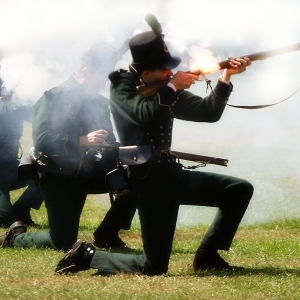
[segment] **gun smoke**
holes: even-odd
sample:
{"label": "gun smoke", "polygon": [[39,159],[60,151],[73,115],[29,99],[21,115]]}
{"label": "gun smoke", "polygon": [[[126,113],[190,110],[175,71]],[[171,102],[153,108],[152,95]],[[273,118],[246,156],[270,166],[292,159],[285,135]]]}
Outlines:
{"label": "gun smoke", "polygon": [[[178,69],[186,71],[191,69],[190,60],[194,52],[202,46],[208,56],[217,57],[219,61],[224,60],[229,56],[239,56],[299,42],[300,30],[298,13],[300,8],[300,3],[296,0],[253,0],[246,5],[237,0],[219,1],[192,0],[188,2],[180,0],[150,1],[127,0],[81,1],[60,0],[30,1],[11,0],[0,2],[1,13],[0,74],[8,90],[12,89],[22,104],[33,104],[47,90],[67,79],[74,70],[83,53],[89,49],[95,41],[102,40],[111,44],[117,48],[127,39],[140,32],[151,30],[144,20],[145,13],[153,13],[161,23],[167,44],[171,54],[183,57]],[[299,126],[300,92],[284,102],[269,108],[258,110],[245,110],[227,107],[220,121],[213,124],[199,124],[175,120],[173,150],[226,158],[229,160],[228,168],[207,165],[202,171],[224,173],[249,180],[255,187],[254,196],[243,222],[248,223],[261,222],[278,218],[291,218],[300,216]],[[234,87],[229,103],[237,105],[252,105],[273,103],[282,100],[299,88],[299,69],[300,51],[253,63],[246,72],[231,79]],[[181,207],[179,217],[179,226],[210,222],[214,213],[205,208],[190,208]],[[207,95],[205,82],[193,85],[191,91],[204,97]],[[116,67],[127,69],[132,59],[128,51]],[[222,71],[207,76],[214,86]],[[105,96],[109,96],[109,82],[103,92]]]}
{"label": "gun smoke", "polygon": [[201,74],[212,74],[218,72],[220,69],[218,62],[219,62],[217,58],[214,56],[213,52],[207,49],[197,46],[192,46],[190,50],[189,51],[189,56],[191,57],[190,62],[190,71],[195,72],[201,72]]}

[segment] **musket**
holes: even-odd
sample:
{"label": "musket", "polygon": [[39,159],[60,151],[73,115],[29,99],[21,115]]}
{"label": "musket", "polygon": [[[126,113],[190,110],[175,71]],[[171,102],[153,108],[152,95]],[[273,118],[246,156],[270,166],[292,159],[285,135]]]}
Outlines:
{"label": "musket", "polygon": [[[131,161],[130,165],[132,165],[132,160],[131,156],[134,157],[134,161],[142,159],[138,157],[143,157],[143,162],[148,160],[150,155],[148,146],[136,146],[120,147],[119,143],[113,142],[109,143],[105,143],[99,147],[106,149],[115,149],[119,148],[119,157],[124,164],[128,164],[128,159]],[[180,159],[185,160],[206,164],[211,164],[223,166],[227,166],[228,162],[228,159],[214,157],[201,155],[182,152],[172,150],[172,154],[176,156]],[[145,160],[144,158],[149,157]]]}
{"label": "musket", "polygon": [[213,164],[221,166],[227,166],[228,162],[228,159],[213,157],[195,154],[186,153],[172,150],[172,154],[173,154],[179,158],[185,160],[201,163],[206,164]]}
{"label": "musket", "polygon": [[[237,58],[241,58],[248,57],[253,63],[253,61],[262,60],[266,59],[270,57],[277,56],[283,54],[300,50],[300,43],[290,45],[281,47],[269,50],[257,52],[252,54],[245,55],[237,57],[230,58],[226,60],[219,62],[219,70],[225,69],[230,67],[230,61],[235,59]],[[139,92],[145,97],[148,97],[154,95],[160,89],[167,85],[167,84],[171,79],[172,78],[169,79],[148,84],[140,85],[136,87]],[[189,71],[186,73],[191,73],[197,75],[202,75],[200,69],[198,72],[193,72]]]}

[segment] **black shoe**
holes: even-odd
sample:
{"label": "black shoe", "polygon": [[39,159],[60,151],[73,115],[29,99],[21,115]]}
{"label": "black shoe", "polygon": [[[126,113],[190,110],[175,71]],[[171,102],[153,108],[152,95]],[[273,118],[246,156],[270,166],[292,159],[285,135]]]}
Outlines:
{"label": "black shoe", "polygon": [[79,239],[62,259],[61,259],[56,268],[55,271],[57,274],[61,274],[74,273],[80,271],[86,270],[90,268],[90,264],[92,260],[92,258],[95,252],[95,249],[91,243],[88,243],[84,240]]}
{"label": "black shoe", "polygon": [[0,246],[4,246],[13,247],[13,244],[15,239],[19,234],[24,233],[28,230],[27,229],[24,223],[19,221],[17,221],[10,226],[7,232],[3,233],[0,237]]}
{"label": "black shoe", "polygon": [[224,260],[219,254],[216,250],[212,250],[202,249],[199,248],[197,251],[193,262],[193,266],[195,271],[200,270],[214,269],[217,270],[244,270],[244,268],[242,267],[234,266],[230,266],[229,263]]}
{"label": "black shoe", "polygon": [[119,234],[111,234],[113,235],[109,235],[101,236],[102,235],[96,236],[94,234],[93,243],[94,245],[99,248],[110,249],[126,249],[128,248],[126,244],[118,235]]}
{"label": "black shoe", "polygon": [[32,219],[30,213],[30,207],[29,209],[25,208],[24,209],[18,208],[13,207],[16,219],[16,220],[21,221],[28,226],[34,226],[36,225]]}

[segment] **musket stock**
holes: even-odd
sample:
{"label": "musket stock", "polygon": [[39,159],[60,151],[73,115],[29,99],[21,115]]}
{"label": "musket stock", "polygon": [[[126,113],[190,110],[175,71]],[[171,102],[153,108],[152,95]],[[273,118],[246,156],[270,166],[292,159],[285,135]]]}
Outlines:
{"label": "musket stock", "polygon": [[[268,58],[270,57],[277,56],[283,54],[300,50],[300,43],[290,45],[277,48],[273,49],[254,53],[237,57],[236,57],[219,62],[219,64],[220,70],[225,69],[230,67],[230,64],[229,64],[232,59],[248,57],[251,61],[263,60]],[[167,79],[167,80],[160,81],[148,84],[141,85],[136,87],[139,92],[145,97],[149,97],[155,95],[158,91],[160,89],[166,86],[171,79]],[[187,73],[193,73],[191,74],[201,75],[201,72],[192,72],[188,71]]]}
{"label": "musket stock", "polygon": [[172,155],[173,154],[181,159],[206,164],[213,164],[223,166],[227,166],[228,162],[228,159],[219,158],[207,156],[200,155],[196,154],[186,153],[184,152],[172,151]]}
{"label": "musket stock", "polygon": [[[139,92],[145,97],[153,96],[156,92],[157,94],[158,89],[162,88],[168,84],[168,82],[172,79],[167,79],[165,80],[159,81],[152,83],[141,85],[136,87]],[[201,72],[194,72],[188,71],[185,73],[188,73],[200,76],[201,74],[202,76]]]}

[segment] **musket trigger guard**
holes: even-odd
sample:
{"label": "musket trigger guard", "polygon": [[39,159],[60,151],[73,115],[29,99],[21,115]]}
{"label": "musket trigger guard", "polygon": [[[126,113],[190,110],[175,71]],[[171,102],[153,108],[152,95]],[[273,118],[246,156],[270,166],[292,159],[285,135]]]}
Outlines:
{"label": "musket trigger guard", "polygon": [[192,79],[195,81],[203,81],[205,78],[205,74],[200,73],[199,76],[199,78],[197,79]]}
{"label": "musket trigger guard", "polygon": [[198,75],[201,76],[201,79],[194,79],[194,81],[203,81],[205,77],[206,76]]}

